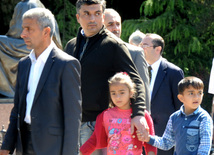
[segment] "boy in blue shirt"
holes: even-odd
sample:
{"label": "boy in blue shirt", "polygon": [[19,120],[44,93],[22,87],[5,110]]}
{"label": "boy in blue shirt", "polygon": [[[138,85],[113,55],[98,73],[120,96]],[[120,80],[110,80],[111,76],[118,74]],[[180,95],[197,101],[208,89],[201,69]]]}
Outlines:
{"label": "boy in blue shirt", "polygon": [[203,109],[202,109],[200,105],[202,101],[203,95],[204,84],[199,78],[195,77],[186,77],[178,83],[178,92],[179,90],[178,98],[183,104],[180,109],[171,115],[168,122],[164,133],[162,137],[152,136],[147,133],[147,137],[143,137],[141,133],[137,131],[138,139],[146,142],[160,149],[168,150],[174,146],[176,146],[175,148],[174,155],[208,155],[211,149],[212,139],[212,134],[213,125],[212,120],[209,114]]}

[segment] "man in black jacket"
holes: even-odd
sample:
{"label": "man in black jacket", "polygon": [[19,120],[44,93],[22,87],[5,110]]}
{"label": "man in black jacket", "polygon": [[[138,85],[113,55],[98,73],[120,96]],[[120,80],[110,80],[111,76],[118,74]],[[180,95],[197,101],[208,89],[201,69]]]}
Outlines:
{"label": "man in black jacket", "polygon": [[81,77],[82,87],[82,95],[83,99],[82,106],[82,123],[80,133],[80,141],[81,145],[90,137],[93,132],[94,127],[96,118],[99,113],[108,108],[109,99],[108,88],[108,79],[112,76],[117,72],[127,72],[131,77],[137,86],[137,91],[136,100],[132,102],[132,108],[133,112],[132,116],[132,131],[134,130],[134,126],[139,130],[144,131],[146,125],[144,116],[145,102],[145,88],[134,64],[132,60],[128,50],[122,41],[120,41],[116,36],[105,29],[103,25],[104,17],[104,12],[106,5],[104,0],[78,0],[76,4],[76,8],[77,12],[76,17],[81,26],[78,33],[77,37],[73,39],[68,42],[64,51],[75,57],[80,61],[82,69]]}

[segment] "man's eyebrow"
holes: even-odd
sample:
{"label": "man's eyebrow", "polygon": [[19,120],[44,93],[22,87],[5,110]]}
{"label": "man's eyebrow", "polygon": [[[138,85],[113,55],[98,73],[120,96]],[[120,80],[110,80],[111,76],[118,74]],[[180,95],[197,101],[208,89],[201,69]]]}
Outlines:
{"label": "man's eyebrow", "polygon": [[113,22],[110,21],[110,22],[107,23],[110,24],[115,23]]}
{"label": "man's eyebrow", "polygon": [[96,10],[98,11],[94,11],[97,12],[103,12],[100,10]]}

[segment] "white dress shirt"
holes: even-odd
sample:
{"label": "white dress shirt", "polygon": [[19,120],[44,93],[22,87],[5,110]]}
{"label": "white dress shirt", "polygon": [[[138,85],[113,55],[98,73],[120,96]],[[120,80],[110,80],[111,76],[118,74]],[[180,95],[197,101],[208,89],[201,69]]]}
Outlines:
{"label": "white dress shirt", "polygon": [[152,98],[152,94],[155,81],[158,71],[162,58],[161,56],[156,62],[151,65],[152,69],[151,71],[151,75],[150,90],[150,94]]}
{"label": "white dress shirt", "polygon": [[31,124],[31,111],[34,99],[34,98],[39,80],[46,62],[49,55],[54,46],[54,44],[52,41],[51,44],[44,50],[40,56],[36,59],[34,50],[33,49],[29,55],[29,56],[31,60],[31,65],[29,77],[28,84],[28,91],[26,99],[26,104],[27,102],[26,108],[26,112],[24,121],[29,124]]}
{"label": "white dress shirt", "polygon": [[213,94],[214,94],[214,58],[213,58],[211,72],[210,73],[209,86],[208,93]]}

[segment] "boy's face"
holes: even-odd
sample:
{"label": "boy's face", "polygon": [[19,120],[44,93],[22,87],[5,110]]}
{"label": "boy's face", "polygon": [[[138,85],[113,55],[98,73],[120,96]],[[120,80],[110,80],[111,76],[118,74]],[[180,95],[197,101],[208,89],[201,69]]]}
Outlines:
{"label": "boy's face", "polygon": [[182,93],[184,94],[178,94],[178,99],[183,103],[185,108],[185,112],[187,115],[193,113],[198,107],[201,103],[203,98],[203,89],[196,89],[191,86],[189,88],[185,89],[186,90]]}

